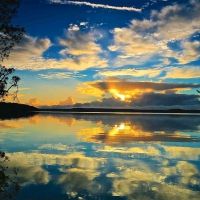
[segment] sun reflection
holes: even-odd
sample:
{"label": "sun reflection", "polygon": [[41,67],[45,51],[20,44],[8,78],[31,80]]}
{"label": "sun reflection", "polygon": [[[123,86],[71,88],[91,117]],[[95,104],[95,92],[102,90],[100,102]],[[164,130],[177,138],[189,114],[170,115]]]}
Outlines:
{"label": "sun reflection", "polygon": [[121,125],[120,123],[118,130],[124,130],[125,126],[125,124],[123,122]]}
{"label": "sun reflection", "polygon": [[106,131],[103,129],[95,129],[93,128],[85,130],[87,129],[80,130],[79,132],[76,133],[81,137],[83,141],[99,143],[102,142],[104,142],[108,144],[120,143],[127,142],[133,140],[137,138],[150,137],[152,136],[152,133],[144,131],[138,126],[123,122],[123,123],[113,125],[115,126],[110,127],[110,130]]}
{"label": "sun reflection", "polygon": [[132,141],[138,141],[142,142],[147,141],[145,142],[152,141],[160,142],[165,141],[187,141],[194,140],[188,135],[187,135],[176,132],[169,133],[164,131],[155,131],[155,132],[144,130],[141,126],[132,124],[127,122],[123,122],[123,123],[116,124],[112,126],[110,126],[110,128],[106,130],[102,128],[98,129],[93,127],[94,128],[83,129],[77,132],[77,133],[82,141],[92,142],[97,143],[103,143],[111,145],[126,143]]}

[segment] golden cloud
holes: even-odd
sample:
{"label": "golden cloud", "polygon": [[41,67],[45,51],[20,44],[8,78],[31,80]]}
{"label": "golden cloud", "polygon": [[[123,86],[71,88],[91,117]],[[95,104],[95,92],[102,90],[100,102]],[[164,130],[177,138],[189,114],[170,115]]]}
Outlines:
{"label": "golden cloud", "polygon": [[[118,81],[103,81],[85,82],[84,84],[86,92],[88,87],[88,89],[94,88],[98,95],[100,94],[112,92],[112,90],[116,90],[119,94],[134,96],[136,94],[141,94],[142,92],[159,91],[159,92],[172,90],[174,91],[178,91],[188,89],[196,88],[200,87],[200,84],[194,84],[174,83],[170,83],[150,82],[141,82],[125,81],[122,79],[118,79]],[[84,90],[79,89],[79,91],[83,91],[84,93]]]}
{"label": "golden cloud", "polygon": [[199,78],[200,76],[200,69],[199,67],[191,66],[186,66],[184,67],[179,68],[177,67],[173,67],[169,68],[167,72],[166,71],[166,76],[163,78],[175,78],[173,79],[178,78],[184,79],[195,78]]}
{"label": "golden cloud", "polygon": [[63,105],[61,106],[66,105],[74,105],[75,103],[75,102],[71,96],[69,97],[65,100],[64,101],[60,101],[58,105]]}
{"label": "golden cloud", "polygon": [[37,98],[33,98],[31,99],[26,103],[31,106],[38,107],[40,104],[39,100]]}

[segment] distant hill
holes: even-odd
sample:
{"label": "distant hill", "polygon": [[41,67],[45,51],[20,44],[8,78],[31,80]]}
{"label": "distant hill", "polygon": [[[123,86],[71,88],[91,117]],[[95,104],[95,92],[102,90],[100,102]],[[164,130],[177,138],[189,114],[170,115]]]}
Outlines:
{"label": "distant hill", "polygon": [[177,109],[159,110],[150,110],[134,109],[112,108],[78,108],[60,109],[51,108],[47,109],[48,108],[41,108],[43,109],[39,109],[39,111],[48,112],[65,112],[74,113],[72,112],[82,113],[87,112],[85,113],[90,113],[94,112],[99,113],[106,113],[113,112],[113,113],[117,112],[121,112],[128,113],[128,112],[135,113],[137,112],[142,113],[200,113],[200,110],[191,110]]}
{"label": "distant hill", "polygon": [[11,103],[0,102],[0,119],[9,119],[13,118],[26,117],[34,115],[33,111],[38,111],[39,109],[32,106],[26,105],[25,104]]}

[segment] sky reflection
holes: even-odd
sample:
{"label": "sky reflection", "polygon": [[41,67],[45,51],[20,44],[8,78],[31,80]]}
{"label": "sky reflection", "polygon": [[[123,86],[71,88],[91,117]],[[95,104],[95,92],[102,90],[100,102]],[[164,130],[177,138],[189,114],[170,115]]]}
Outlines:
{"label": "sky reflection", "polygon": [[19,167],[19,180],[22,188],[16,199],[27,199],[32,191],[32,199],[50,198],[57,199],[63,198],[66,199],[72,198],[87,199],[93,199],[97,197],[101,199],[111,199],[115,197],[123,199],[175,199],[179,198],[184,199],[198,199],[200,195],[200,150],[199,146],[200,120],[200,116],[142,115],[87,115],[41,114],[28,118],[13,120],[8,120],[0,121],[0,133],[1,149],[5,151],[11,160],[5,164],[9,165],[8,172],[11,177],[14,167]]}

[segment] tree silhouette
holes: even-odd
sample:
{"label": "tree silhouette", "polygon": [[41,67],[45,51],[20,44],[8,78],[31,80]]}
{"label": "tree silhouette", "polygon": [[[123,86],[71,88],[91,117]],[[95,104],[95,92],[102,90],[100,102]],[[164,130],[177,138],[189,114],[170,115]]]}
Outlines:
{"label": "tree silhouette", "polygon": [[7,96],[8,96],[9,91],[12,87],[16,87],[17,89],[14,96],[14,99],[17,98],[18,88],[18,83],[20,80],[21,79],[17,76],[13,76],[11,79],[9,87],[8,88],[8,83],[9,79],[8,76],[14,72],[14,68],[6,68],[5,66],[1,66],[0,64],[0,99],[4,100],[4,97]]}
{"label": "tree silhouette", "polygon": [[[6,60],[9,56],[10,52],[16,44],[20,42],[21,39],[25,32],[25,29],[19,26],[20,25],[15,25],[15,26],[11,24],[12,20],[17,14],[17,10],[20,4],[20,0],[0,0],[0,59],[3,61],[6,57]],[[8,94],[10,89],[13,87],[17,87],[14,97],[17,98],[18,87],[18,83],[20,79],[19,77],[15,76],[13,76],[9,83],[9,75],[10,75],[15,71],[14,68],[7,68],[4,66],[0,65],[0,100],[5,100],[5,98]]]}
{"label": "tree silhouette", "polygon": [[6,199],[10,199],[14,198],[17,195],[20,190],[19,182],[17,174],[18,174],[18,169],[16,168],[14,169],[15,179],[15,180],[10,179],[10,178],[7,174],[6,176],[6,171],[8,167],[6,167],[4,163],[8,161],[9,161],[8,157],[6,156],[4,152],[0,151],[0,199],[2,200]]}

